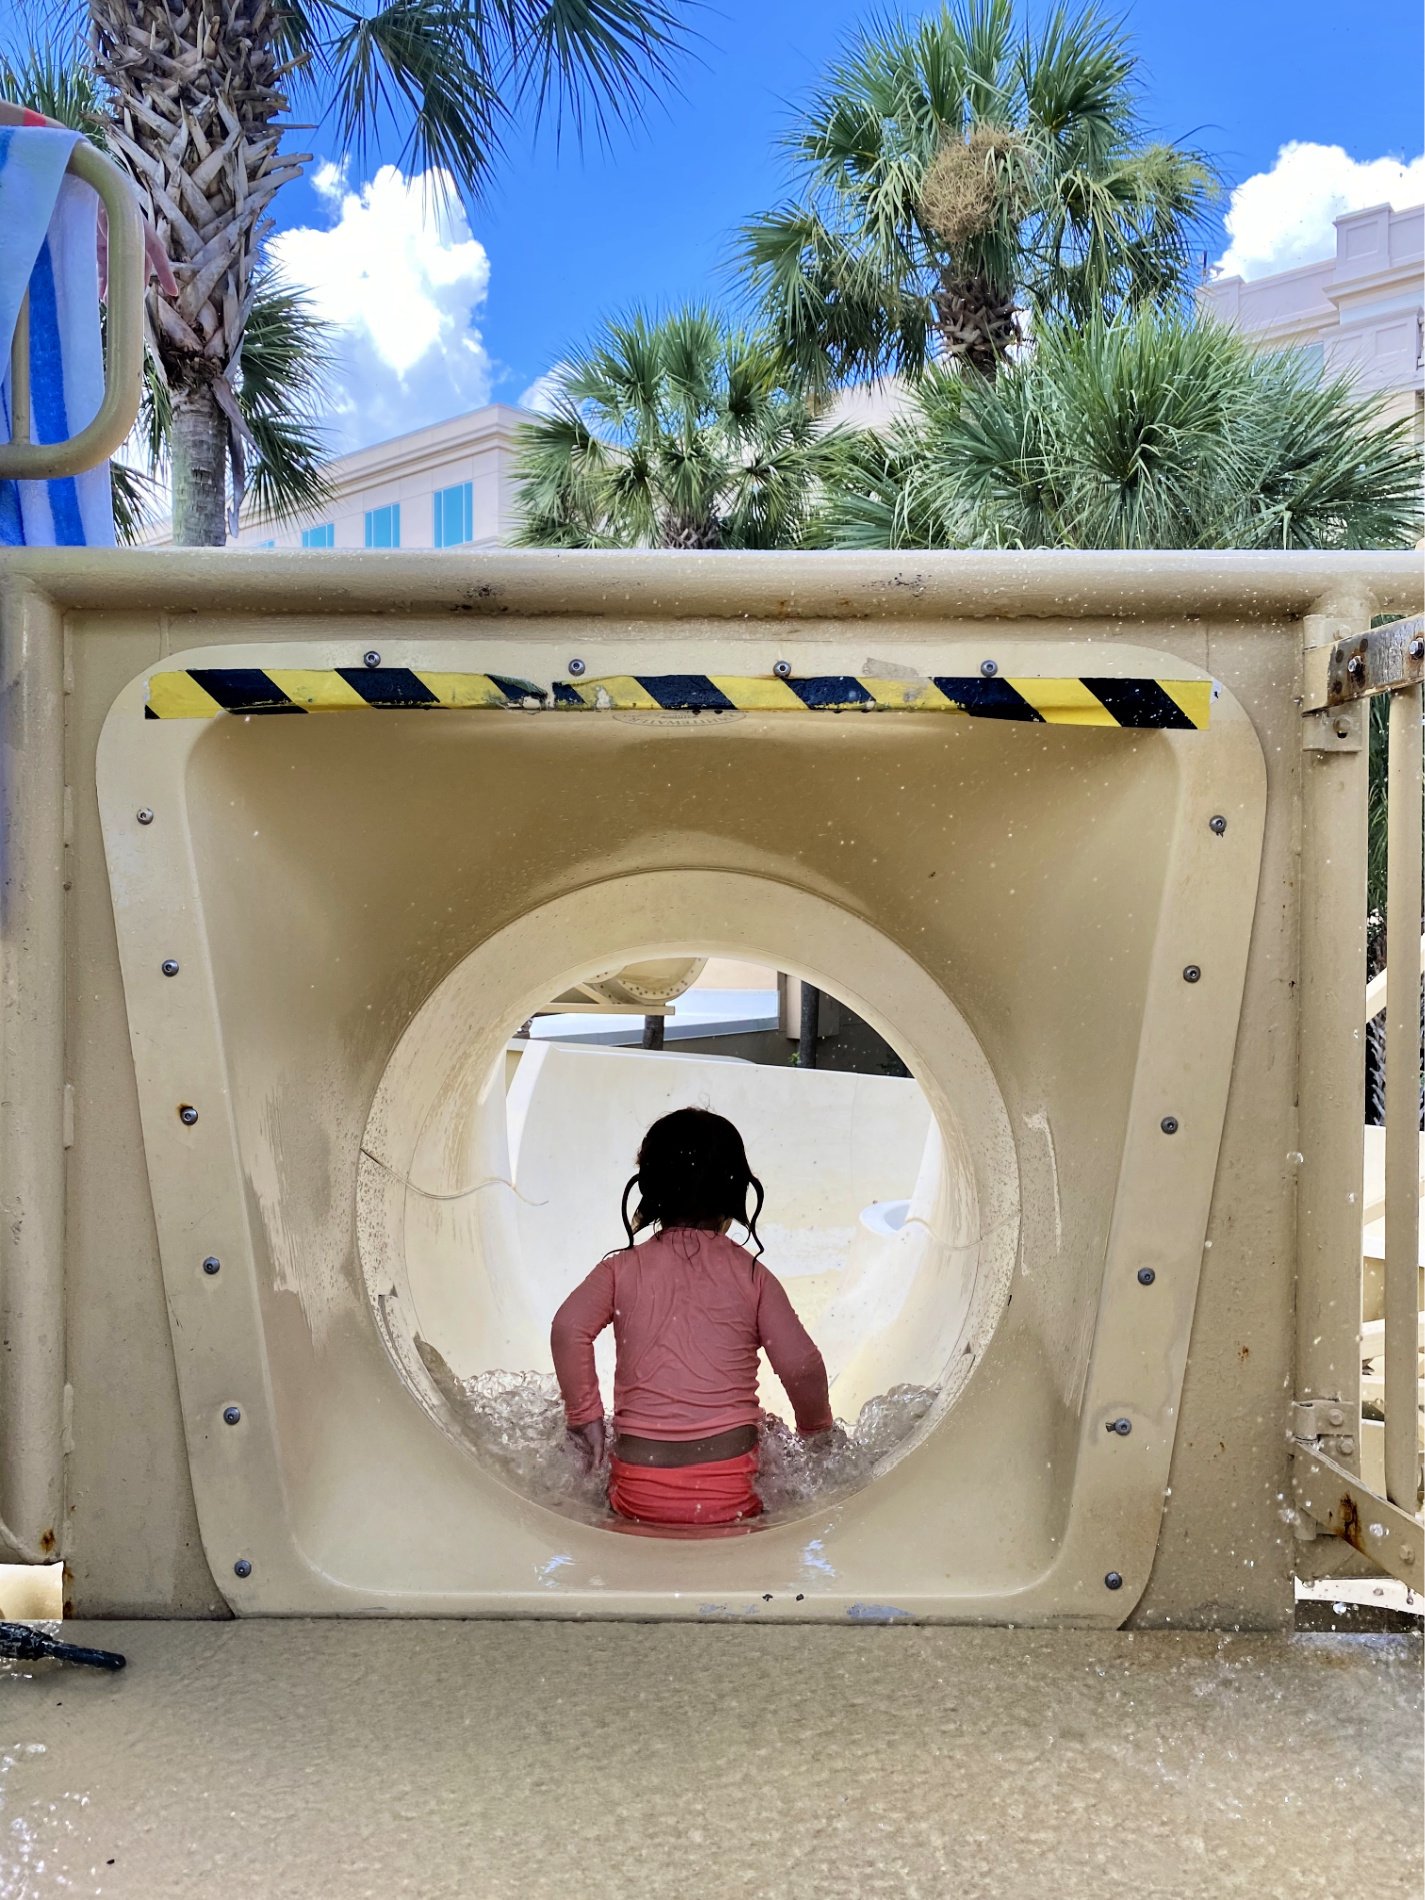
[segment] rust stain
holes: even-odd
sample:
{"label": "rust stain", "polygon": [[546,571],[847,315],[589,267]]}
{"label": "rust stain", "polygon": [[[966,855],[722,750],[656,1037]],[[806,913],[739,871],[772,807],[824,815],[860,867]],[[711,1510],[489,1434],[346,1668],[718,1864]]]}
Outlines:
{"label": "rust stain", "polygon": [[1238,1349],[1239,1362],[1244,1362],[1248,1360],[1250,1356],[1250,1349],[1245,1344]]}
{"label": "rust stain", "polygon": [[46,1556],[52,1554],[56,1547],[57,1541],[55,1531],[51,1528],[47,1528],[41,1535],[39,1541],[39,1547]]}

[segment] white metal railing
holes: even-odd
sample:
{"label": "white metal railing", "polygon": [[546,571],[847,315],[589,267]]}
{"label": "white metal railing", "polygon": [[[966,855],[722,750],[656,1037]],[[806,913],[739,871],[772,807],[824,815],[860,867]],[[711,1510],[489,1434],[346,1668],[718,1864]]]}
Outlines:
{"label": "white metal railing", "polygon": [[57,444],[36,444],[32,439],[28,292],[22,300],[12,341],[10,370],[11,436],[0,444],[0,477],[38,481],[75,474],[103,463],[125,441],[136,419],[142,386],[143,352],[144,238],[142,221],[134,190],[114,163],[83,139],[70,154],[68,170],[97,192],[108,220],[108,285],[103,397],[95,416],[76,434]]}
{"label": "white metal railing", "polygon": [[[1425,854],[1422,809],[1422,682],[1425,678],[1425,615],[1359,632],[1337,632],[1332,645],[1309,648],[1303,705],[1316,823],[1303,829],[1303,851],[1315,872],[1313,887],[1338,906],[1353,889],[1364,897],[1370,698],[1388,695],[1386,969],[1367,986],[1359,975],[1367,1024],[1384,1012],[1385,1100],[1381,1319],[1361,1333],[1359,1354],[1371,1363],[1365,1387],[1342,1366],[1336,1344],[1346,1317],[1341,1296],[1349,1275],[1360,1292],[1363,1261],[1339,1255],[1344,1232],[1333,1226],[1327,1260],[1301,1251],[1298,1268],[1298,1392],[1293,1407],[1296,1505],[1314,1525],[1342,1536],[1412,1588],[1425,1589],[1425,1524],[1420,1517],[1420,1184],[1422,893]],[[1302,1086],[1329,1090],[1344,1116],[1355,1090],[1337,1059],[1324,1066],[1314,1045],[1310,1071],[1304,1043]],[[1383,1415],[1381,1451],[1373,1482],[1363,1479],[1358,1464],[1362,1397]],[[1323,1177],[1349,1181],[1354,1167],[1327,1154],[1315,1158]],[[1327,1349],[1313,1358],[1301,1343],[1321,1337]],[[1364,954],[1364,932],[1356,937],[1356,954]]]}

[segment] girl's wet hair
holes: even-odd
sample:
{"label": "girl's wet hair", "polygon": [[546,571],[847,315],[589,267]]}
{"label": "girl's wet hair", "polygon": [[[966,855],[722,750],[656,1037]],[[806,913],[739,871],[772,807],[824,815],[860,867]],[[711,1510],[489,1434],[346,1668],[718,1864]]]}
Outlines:
{"label": "girl's wet hair", "polygon": [[[622,1217],[630,1248],[638,1232],[652,1226],[693,1226],[715,1229],[728,1219],[744,1227],[760,1255],[764,1251],[756,1225],[765,1198],[762,1183],[750,1170],[741,1134],[729,1120],[708,1110],[689,1107],[672,1112],[650,1126],[639,1149],[637,1170],[624,1187]],[[629,1201],[637,1189],[638,1202],[630,1220]],[[755,1197],[749,1218],[749,1193]]]}

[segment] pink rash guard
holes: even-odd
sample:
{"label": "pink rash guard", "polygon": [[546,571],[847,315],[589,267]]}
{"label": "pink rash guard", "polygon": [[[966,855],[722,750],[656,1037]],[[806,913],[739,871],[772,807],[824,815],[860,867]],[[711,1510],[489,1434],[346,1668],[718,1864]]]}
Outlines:
{"label": "pink rash guard", "polygon": [[758,1348],[764,1348],[793,1405],[798,1432],[807,1435],[832,1427],[825,1363],[778,1280],[743,1248],[725,1236],[693,1228],[674,1228],[605,1258],[565,1300],[552,1322],[551,1349],[570,1428],[604,1417],[592,1346],[596,1336],[612,1322],[617,1349],[614,1397],[614,1430],[657,1439],[694,1440],[758,1421]]}

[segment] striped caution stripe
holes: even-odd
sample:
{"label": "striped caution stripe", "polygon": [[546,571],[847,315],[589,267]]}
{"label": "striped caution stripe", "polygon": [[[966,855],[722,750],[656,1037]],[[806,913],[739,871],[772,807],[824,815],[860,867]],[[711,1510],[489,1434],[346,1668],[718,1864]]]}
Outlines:
{"label": "striped caution stripe", "polygon": [[942,677],[905,681],[833,675],[786,679],[694,674],[615,676],[594,680],[556,680],[549,687],[506,676],[365,666],[328,669],[201,668],[151,675],[144,716],[153,719],[211,718],[219,714],[286,715],[361,709],[676,712],[948,712],[980,718],[1079,726],[1189,730],[1208,727],[1213,689],[1212,681],[1141,678]]}

